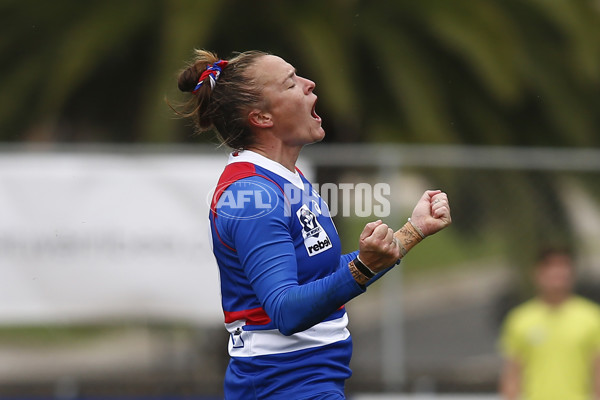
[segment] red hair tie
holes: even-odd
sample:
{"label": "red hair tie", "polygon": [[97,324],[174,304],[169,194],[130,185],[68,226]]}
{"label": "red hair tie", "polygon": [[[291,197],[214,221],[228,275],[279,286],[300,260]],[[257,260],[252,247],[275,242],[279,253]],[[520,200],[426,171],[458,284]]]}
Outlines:
{"label": "red hair tie", "polygon": [[202,73],[197,84],[192,92],[194,94],[196,94],[203,84],[206,78],[209,77],[210,79],[211,90],[213,90],[223,68],[228,64],[228,60],[218,60],[218,61],[208,66],[206,70]]}

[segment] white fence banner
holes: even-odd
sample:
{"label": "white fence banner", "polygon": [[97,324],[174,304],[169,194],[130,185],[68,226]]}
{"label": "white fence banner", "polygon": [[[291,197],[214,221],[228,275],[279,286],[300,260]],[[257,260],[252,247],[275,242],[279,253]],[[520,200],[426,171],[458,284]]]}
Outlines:
{"label": "white fence banner", "polygon": [[207,200],[228,158],[219,152],[211,154],[135,153],[77,152],[42,153],[38,152],[0,152],[0,299],[0,324],[52,323],[77,323],[131,320],[167,320],[197,323],[220,323],[222,319],[218,273],[209,242],[208,205]]}

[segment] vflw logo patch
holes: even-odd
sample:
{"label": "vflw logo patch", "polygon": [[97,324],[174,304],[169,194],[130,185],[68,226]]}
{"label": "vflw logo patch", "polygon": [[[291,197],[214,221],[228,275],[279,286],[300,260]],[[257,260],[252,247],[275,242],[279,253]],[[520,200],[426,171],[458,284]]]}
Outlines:
{"label": "vflw logo patch", "polygon": [[332,244],[327,234],[319,223],[315,214],[304,204],[297,212],[297,216],[303,228],[302,232],[304,240],[304,244],[310,257],[316,255],[332,247]]}

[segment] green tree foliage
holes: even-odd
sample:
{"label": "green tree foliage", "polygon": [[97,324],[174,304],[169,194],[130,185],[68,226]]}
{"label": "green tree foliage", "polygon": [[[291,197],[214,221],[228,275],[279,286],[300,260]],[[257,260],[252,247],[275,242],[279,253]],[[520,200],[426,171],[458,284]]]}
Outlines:
{"label": "green tree foliage", "polygon": [[50,2],[30,0],[1,0],[0,5],[0,83],[0,141],[32,141],[182,142],[192,140],[190,126],[175,118],[165,103],[165,96],[174,101],[182,99],[176,88],[176,75],[194,47],[212,49],[225,58],[235,51],[260,49],[276,53],[297,66],[299,73],[316,81],[320,98],[318,110],[324,119],[329,141],[381,141],[518,145],[598,146],[600,87],[600,7],[595,0],[356,0],[258,1],[230,0],[57,0]]}

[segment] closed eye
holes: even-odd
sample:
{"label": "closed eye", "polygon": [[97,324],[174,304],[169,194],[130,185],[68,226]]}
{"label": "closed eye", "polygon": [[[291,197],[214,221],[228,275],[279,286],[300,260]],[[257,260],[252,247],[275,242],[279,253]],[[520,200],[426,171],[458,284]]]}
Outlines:
{"label": "closed eye", "polygon": [[294,88],[296,84],[295,79],[296,75],[296,71],[294,68],[286,77],[282,82],[283,85],[284,83],[285,85],[286,81],[291,81],[291,86],[288,86],[288,89]]}

